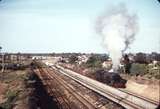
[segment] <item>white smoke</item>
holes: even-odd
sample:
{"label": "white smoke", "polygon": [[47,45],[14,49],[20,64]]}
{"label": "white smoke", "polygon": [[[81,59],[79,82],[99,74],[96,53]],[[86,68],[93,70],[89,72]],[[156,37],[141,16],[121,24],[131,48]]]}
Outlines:
{"label": "white smoke", "polygon": [[101,35],[103,39],[103,43],[104,47],[108,50],[109,54],[112,59],[113,64],[112,68],[115,70],[117,70],[119,63],[120,65],[120,60],[122,56],[122,54],[129,46],[134,40],[134,36],[136,35],[138,28],[137,22],[137,18],[135,14],[129,14],[125,6],[126,5],[119,5],[115,7],[113,7],[103,15],[99,17],[97,22],[96,27],[97,32]]}

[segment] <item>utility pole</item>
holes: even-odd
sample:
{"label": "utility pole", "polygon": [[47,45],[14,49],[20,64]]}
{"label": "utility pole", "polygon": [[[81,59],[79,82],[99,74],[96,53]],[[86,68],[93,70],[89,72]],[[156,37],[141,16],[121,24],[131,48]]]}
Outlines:
{"label": "utility pole", "polygon": [[1,66],[2,68],[0,69],[3,69],[3,65],[2,67],[3,62],[2,49],[1,45],[0,47],[0,51],[1,59]]}
{"label": "utility pole", "polygon": [[[0,50],[1,62],[2,60],[2,55],[1,57],[2,52],[1,54],[2,47],[0,45]],[[1,80],[3,76],[0,71],[0,78]],[[2,68],[2,62],[1,64],[1,70]]]}
{"label": "utility pole", "polygon": [[2,67],[1,71],[3,74],[4,70],[4,54],[2,52],[2,47],[0,45],[0,53],[2,57],[2,61],[1,65]]}
{"label": "utility pole", "polygon": [[2,61],[1,64],[1,75],[0,78],[1,76],[0,80],[1,78],[3,81],[3,76],[4,68],[4,54],[2,52],[2,47],[0,45],[0,49],[1,61]]}
{"label": "utility pole", "polygon": [[4,62],[4,55],[6,54],[2,53],[2,74],[4,71],[4,65],[5,67]]}

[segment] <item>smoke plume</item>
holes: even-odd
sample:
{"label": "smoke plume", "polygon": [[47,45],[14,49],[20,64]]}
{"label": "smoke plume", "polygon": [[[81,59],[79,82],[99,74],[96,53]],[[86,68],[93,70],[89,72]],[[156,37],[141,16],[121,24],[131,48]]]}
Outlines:
{"label": "smoke plume", "polygon": [[97,31],[103,39],[103,43],[104,47],[108,50],[109,54],[112,59],[113,64],[112,68],[116,71],[120,62],[122,55],[133,41],[134,41],[136,33],[137,33],[138,27],[137,20],[137,16],[134,14],[132,14],[128,13],[127,9],[126,9],[125,5],[120,4],[120,5],[113,7],[109,10],[103,15],[98,18],[96,25],[96,29]]}

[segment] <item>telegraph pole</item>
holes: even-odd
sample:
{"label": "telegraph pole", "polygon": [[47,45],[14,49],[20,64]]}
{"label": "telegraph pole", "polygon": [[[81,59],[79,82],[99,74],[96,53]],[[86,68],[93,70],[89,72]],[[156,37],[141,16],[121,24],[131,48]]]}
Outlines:
{"label": "telegraph pole", "polygon": [[2,51],[2,47],[0,45],[0,49],[1,61],[2,61],[1,64],[1,68],[0,79],[3,80],[3,76],[4,68],[4,58],[3,60],[4,57]]}
{"label": "telegraph pole", "polygon": [[4,62],[4,55],[6,54],[2,53],[2,74],[4,71],[4,65],[5,67]]}
{"label": "telegraph pole", "polygon": [[1,71],[3,74],[4,70],[4,54],[2,52],[2,47],[0,45],[0,53],[2,57],[2,61],[1,65],[2,67]]}
{"label": "telegraph pole", "polygon": [[1,66],[2,68],[0,69],[3,69],[2,65],[3,61],[2,51],[1,53],[2,49],[2,47],[0,45],[0,49],[1,61]]}

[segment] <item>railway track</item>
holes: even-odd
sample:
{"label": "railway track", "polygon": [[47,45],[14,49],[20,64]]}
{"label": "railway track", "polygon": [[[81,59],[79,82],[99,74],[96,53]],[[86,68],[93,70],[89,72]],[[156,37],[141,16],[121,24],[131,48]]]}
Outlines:
{"label": "railway track", "polygon": [[[43,82],[43,83],[45,86],[47,90],[50,95],[55,97],[54,100],[54,102],[55,100],[57,104],[60,109],[65,109],[63,108],[67,109],[71,109],[71,108],[67,100],[62,94],[63,93],[60,93],[56,85],[58,84],[56,80],[55,82],[51,77],[47,76],[43,69],[44,68],[38,68],[38,72],[36,72],[39,76]],[[54,90],[53,88],[54,86]]]}
{"label": "railway track", "polygon": [[105,97],[106,97],[111,100],[119,104],[128,109],[156,109],[158,107],[159,103],[152,100],[147,99],[143,97],[138,96],[134,94],[127,92],[123,90],[116,89],[112,87],[106,85],[102,83],[98,82],[94,80],[79,74],[68,69],[66,69],[58,65],[56,66],[52,66],[52,68],[65,75],[69,77],[83,85],[88,88],[100,94]]}
{"label": "railway track", "polygon": [[138,95],[134,93],[127,91],[124,89],[117,89],[119,90],[130,95],[135,96],[138,98],[142,99],[153,104],[158,105],[159,103],[158,102],[151,99],[149,99],[143,96]]}
{"label": "railway track", "polygon": [[47,70],[48,72],[47,71],[48,76],[52,77],[52,79],[57,79],[55,80],[59,81],[60,84],[70,93],[80,102],[89,109],[96,109],[97,107],[89,101],[84,97],[82,97],[84,96],[80,94],[75,92],[76,91],[72,88],[74,87],[72,87],[66,82],[57,75],[52,73],[49,73],[51,72]]}
{"label": "railway track", "polygon": [[[54,91],[53,92],[53,87],[54,89],[55,90],[55,86],[56,88],[55,83],[55,82],[59,83],[57,84],[64,88],[63,90],[66,90],[69,95],[68,97],[72,96],[74,99],[80,103],[80,105],[77,104],[78,107],[79,105],[81,109],[98,109],[98,108],[95,104],[91,102],[82,95],[81,94],[76,92],[69,84],[57,75],[56,76],[56,72],[52,73],[54,72],[51,72],[51,70],[41,68],[37,69],[39,70],[38,73],[40,74],[38,74],[42,80],[42,81],[46,81],[43,83],[47,86],[47,90],[48,89],[50,94],[54,96],[59,99],[61,98],[62,99],[61,101],[64,101],[63,105],[64,104],[67,105],[63,108],[62,106],[62,109],[73,109],[73,107],[71,107],[71,105],[62,94],[56,92],[60,92],[58,91]],[[60,101],[60,100],[55,100],[58,102]],[[62,103],[60,103],[59,106],[63,104]]]}

